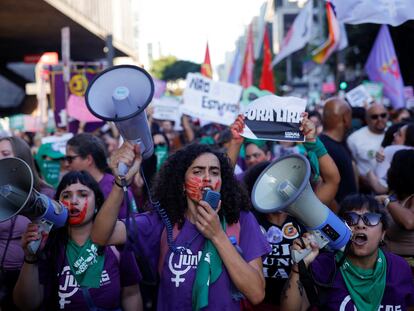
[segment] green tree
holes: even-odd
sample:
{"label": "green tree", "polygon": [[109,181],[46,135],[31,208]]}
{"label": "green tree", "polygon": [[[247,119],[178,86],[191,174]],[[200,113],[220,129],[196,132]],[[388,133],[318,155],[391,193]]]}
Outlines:
{"label": "green tree", "polygon": [[178,60],[175,56],[166,56],[152,62],[150,71],[151,73],[155,78],[163,80],[163,77],[165,69],[173,64]]}
{"label": "green tree", "polygon": [[201,66],[200,64],[195,63],[188,61],[179,60],[166,67],[163,72],[163,77],[162,79],[166,81],[172,80],[185,79],[187,74],[187,73],[194,72],[200,72]]}

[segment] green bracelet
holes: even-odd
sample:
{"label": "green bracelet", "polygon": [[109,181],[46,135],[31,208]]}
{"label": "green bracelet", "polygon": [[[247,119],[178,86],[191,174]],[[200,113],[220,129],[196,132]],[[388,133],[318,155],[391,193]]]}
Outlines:
{"label": "green bracelet", "polygon": [[323,156],[328,153],[324,145],[321,140],[317,137],[315,142],[304,142],[303,145],[305,148],[307,152],[312,152],[316,154],[317,158],[319,158]]}

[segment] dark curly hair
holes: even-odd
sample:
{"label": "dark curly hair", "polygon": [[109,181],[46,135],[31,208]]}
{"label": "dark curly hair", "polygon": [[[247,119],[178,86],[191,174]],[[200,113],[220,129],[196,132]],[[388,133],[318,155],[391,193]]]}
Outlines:
{"label": "dark curly hair", "polygon": [[414,150],[400,150],[395,153],[391,162],[390,168],[387,173],[387,177],[388,185],[389,189],[397,195],[398,199],[403,200],[410,195],[414,193],[414,180],[412,174],[414,170]]}
{"label": "dark curly hair", "polygon": [[240,210],[250,210],[250,201],[246,192],[239,184],[234,177],[233,169],[227,156],[211,146],[207,145],[193,143],[179,150],[168,158],[161,168],[155,179],[153,191],[154,196],[159,202],[161,206],[166,212],[172,224],[177,224],[180,228],[184,223],[184,215],[187,209],[187,200],[184,191],[185,175],[187,170],[196,158],[203,154],[208,153],[214,154],[218,159],[220,164],[222,184],[221,191],[221,196],[222,204],[218,215],[224,216],[228,224],[236,223],[239,219],[240,214]]}
{"label": "dark curly hair", "polygon": [[383,225],[383,230],[387,229],[389,225],[388,217],[384,207],[371,195],[361,194],[352,194],[347,196],[346,196],[340,204],[340,208],[338,212],[338,217],[344,218],[344,214],[353,210],[361,210],[365,208],[370,212],[375,213],[381,214],[381,221]]}

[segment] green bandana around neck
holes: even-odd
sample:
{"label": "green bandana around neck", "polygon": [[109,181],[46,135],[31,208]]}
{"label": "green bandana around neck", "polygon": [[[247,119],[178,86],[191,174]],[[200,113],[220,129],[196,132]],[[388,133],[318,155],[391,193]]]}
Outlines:
{"label": "green bandana around neck", "polygon": [[[199,310],[204,307],[208,306],[209,286],[215,282],[218,279],[222,272],[222,261],[219,255],[217,250],[213,244],[210,240],[206,239],[200,260],[197,268],[195,280],[193,285],[192,294],[192,310]],[[224,231],[226,231],[226,223],[224,217],[221,224]]]}
{"label": "green bandana around neck", "polygon": [[[353,265],[347,258],[344,262],[340,269],[343,278],[352,300],[357,310],[370,311],[368,310],[377,311],[382,300],[385,289],[387,265],[385,255],[380,248],[378,251],[378,257],[374,269],[363,269]],[[337,263],[339,261],[343,254],[344,253],[338,252],[336,256]]]}
{"label": "green bandana around neck", "polygon": [[95,288],[99,288],[100,284],[100,281],[104,265],[105,258],[104,254],[100,255],[98,253],[98,246],[92,242],[90,237],[83,246],[79,246],[71,239],[69,239],[66,249],[66,254],[72,274],[73,274],[78,284],[82,287]]}

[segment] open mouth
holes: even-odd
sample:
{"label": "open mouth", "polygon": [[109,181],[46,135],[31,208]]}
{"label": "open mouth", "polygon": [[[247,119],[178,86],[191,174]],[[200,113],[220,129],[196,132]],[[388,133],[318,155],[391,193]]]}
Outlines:
{"label": "open mouth", "polygon": [[81,211],[75,208],[71,208],[69,211],[70,218],[71,217],[76,217],[80,215]]}
{"label": "open mouth", "polygon": [[353,243],[359,246],[365,245],[367,243],[368,239],[367,235],[363,233],[355,233],[352,238]]}

